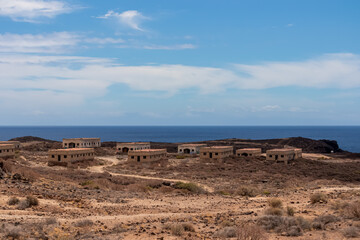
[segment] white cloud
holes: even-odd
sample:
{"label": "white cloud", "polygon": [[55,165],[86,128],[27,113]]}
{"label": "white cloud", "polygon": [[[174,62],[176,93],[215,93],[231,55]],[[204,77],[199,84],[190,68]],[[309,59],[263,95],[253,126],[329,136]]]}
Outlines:
{"label": "white cloud", "polygon": [[84,42],[89,43],[102,45],[107,44],[114,44],[123,43],[124,41],[123,39],[117,38],[118,39],[110,38],[87,38],[89,39],[85,39]]}
{"label": "white cloud", "polygon": [[144,31],[145,30],[140,27],[141,23],[145,20],[148,20],[149,18],[145,16],[141,13],[135,10],[123,11],[125,12],[119,13],[115,12],[111,10],[110,10],[103,16],[98,17],[98,18],[107,19],[112,19],[110,18],[116,19],[119,24],[126,27],[136,30],[140,31]]}
{"label": "white cloud", "polygon": [[[86,99],[98,98],[104,96],[110,87],[116,84],[124,84],[134,90],[152,92],[163,92],[170,96],[184,89],[198,89],[200,93],[205,94],[217,93],[229,89],[261,89],[292,86],[318,88],[353,88],[360,87],[360,56],[351,54],[333,54],[310,60],[299,62],[268,63],[257,65],[236,65],[236,69],[231,69],[177,65],[137,66],[125,66],[118,64],[111,59],[92,58],[67,56],[0,55],[0,83],[1,87],[0,98],[1,105],[8,102],[12,99],[17,102],[24,102],[28,105],[32,104],[41,106],[49,104],[54,107],[61,106],[72,98],[78,104],[86,102]],[[265,106],[259,104],[261,111],[277,111],[286,109],[274,104]],[[53,95],[57,102],[47,101]],[[290,111],[300,111],[294,108]]]}
{"label": "white cloud", "polygon": [[196,47],[195,45],[191,44],[181,44],[179,45],[149,45],[141,47],[142,48],[152,50],[178,50],[191,49],[195,49]]}
{"label": "white cloud", "polygon": [[0,16],[10,17],[13,21],[37,22],[43,18],[53,18],[58,15],[71,12],[74,9],[66,3],[62,1],[58,1],[32,0],[0,0]]}
{"label": "white cloud", "polygon": [[75,46],[80,40],[78,35],[66,32],[56,32],[58,33],[44,34],[33,35],[31,34],[9,34],[11,33],[0,34],[0,52],[15,53],[57,53],[66,51]]}
{"label": "white cloud", "polygon": [[262,89],[278,87],[296,86],[301,87],[330,88],[345,88],[360,87],[360,56],[352,54],[328,54],[321,57],[304,61],[292,62],[271,62],[255,65],[235,65],[235,72],[238,72],[239,77],[236,81],[236,88],[247,89]]}

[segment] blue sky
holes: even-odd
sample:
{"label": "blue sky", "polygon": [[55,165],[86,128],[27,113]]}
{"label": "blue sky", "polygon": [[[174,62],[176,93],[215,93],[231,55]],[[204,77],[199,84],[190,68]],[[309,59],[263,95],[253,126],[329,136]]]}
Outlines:
{"label": "blue sky", "polygon": [[224,1],[206,0],[183,0],[179,1],[159,0],[106,0],[0,0],[0,125],[360,125],[360,16],[358,12],[360,2],[356,0],[230,0]]}

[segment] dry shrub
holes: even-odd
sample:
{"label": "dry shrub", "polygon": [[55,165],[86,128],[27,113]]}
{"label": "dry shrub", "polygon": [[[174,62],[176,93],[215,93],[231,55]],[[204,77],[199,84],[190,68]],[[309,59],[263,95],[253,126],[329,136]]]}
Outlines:
{"label": "dry shrub", "polygon": [[225,227],[215,232],[214,237],[219,238],[233,238],[237,236],[237,231],[236,227]]}
{"label": "dry shrub", "polygon": [[314,229],[320,230],[324,230],[326,229],[326,225],[331,223],[338,222],[340,220],[337,216],[331,215],[321,215],[313,220],[312,227]]}
{"label": "dry shrub", "polygon": [[180,224],[176,223],[177,224],[166,224],[164,227],[164,229],[169,230],[171,231],[172,235],[178,236],[182,236],[184,232],[195,232],[195,229],[191,223],[184,223]]}
{"label": "dry shrub", "polygon": [[122,233],[128,231],[120,224],[118,224],[114,226],[111,231],[113,232],[111,233]]}
{"label": "dry shrub", "polygon": [[241,195],[239,196],[253,197],[257,196],[259,192],[259,190],[257,188],[241,186],[241,188],[240,186],[236,192],[236,194]]}
{"label": "dry shrub", "polygon": [[18,204],[20,200],[16,197],[11,197],[8,201],[8,205],[14,205]]}
{"label": "dry shrub", "polygon": [[238,228],[237,233],[237,239],[240,240],[264,240],[268,239],[265,235],[265,234],[262,228],[254,224],[243,224]]}
{"label": "dry shrub", "polygon": [[44,222],[45,222],[46,225],[52,225],[57,223],[57,219],[54,217],[48,217],[50,218],[46,218]]}
{"label": "dry shrub", "polygon": [[24,232],[18,227],[11,227],[13,228],[9,228],[5,230],[5,239],[13,239],[11,240],[20,239],[21,237],[21,232]]}
{"label": "dry shrub", "polygon": [[26,202],[27,202],[29,207],[36,206],[40,205],[39,204],[39,202],[37,198],[33,196],[27,196],[26,198]]}
{"label": "dry shrub", "polygon": [[259,218],[257,222],[258,225],[263,227],[264,229],[268,231],[273,230],[278,233],[284,233],[288,236],[298,236],[302,235],[303,230],[307,230],[308,229],[310,224],[304,218],[296,217],[271,216],[267,215],[269,216],[264,216]]}
{"label": "dry shrub", "polygon": [[272,208],[282,208],[282,201],[280,199],[276,198],[273,198],[268,200],[268,205]]}
{"label": "dry shrub", "polygon": [[344,211],[349,205],[349,203],[344,201],[338,200],[336,201],[331,203],[331,209],[340,211]]}
{"label": "dry shrub", "polygon": [[205,191],[200,187],[197,184],[193,183],[176,182],[174,185],[174,188],[177,189],[184,189],[190,191],[188,192],[197,193],[201,193]]}
{"label": "dry shrub", "polygon": [[265,211],[265,215],[269,215],[282,216],[283,214],[283,210],[279,208],[269,207],[271,208],[267,208]]}
{"label": "dry shrub", "polygon": [[325,194],[321,193],[314,193],[316,194],[312,194],[310,197],[310,200],[312,204],[321,203],[327,203],[327,196]]}
{"label": "dry shrub", "polygon": [[83,219],[85,220],[80,220],[75,223],[74,225],[77,227],[82,227],[80,228],[92,226],[94,224],[93,221],[88,219]]}
{"label": "dry shrub", "polygon": [[346,217],[353,219],[357,219],[356,220],[360,219],[360,201],[356,201],[351,203],[346,207],[345,212]]}
{"label": "dry shrub", "polygon": [[343,235],[347,238],[355,238],[359,236],[359,229],[356,227],[352,226],[350,227],[349,227],[343,230]]}
{"label": "dry shrub", "polygon": [[290,216],[294,216],[295,212],[294,208],[287,206],[286,211],[287,215]]}

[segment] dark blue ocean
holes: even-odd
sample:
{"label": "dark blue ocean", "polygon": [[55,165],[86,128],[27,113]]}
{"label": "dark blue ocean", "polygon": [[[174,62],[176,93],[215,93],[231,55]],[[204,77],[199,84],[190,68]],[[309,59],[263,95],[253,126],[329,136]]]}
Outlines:
{"label": "dark blue ocean", "polygon": [[322,127],[316,126],[238,126],[149,126],[112,126],[80,127],[76,126],[68,127],[27,127],[0,127],[0,140],[8,140],[12,138],[24,136],[35,136],[48,139],[61,141],[62,138],[83,137],[100,137],[102,141],[144,141],[167,142],[187,142],[230,138],[253,139],[264,139],[294,137],[304,137],[314,139],[323,139],[336,140],[342,149],[353,152],[360,152],[360,126],[326,126]]}

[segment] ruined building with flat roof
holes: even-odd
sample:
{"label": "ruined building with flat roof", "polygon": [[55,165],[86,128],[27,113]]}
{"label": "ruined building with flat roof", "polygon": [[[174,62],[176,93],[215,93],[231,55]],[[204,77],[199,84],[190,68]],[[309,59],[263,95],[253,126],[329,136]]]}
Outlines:
{"label": "ruined building with flat roof", "polygon": [[17,149],[21,148],[21,143],[18,141],[0,141],[0,144],[10,144],[14,145],[14,148]]}
{"label": "ruined building with flat roof", "polygon": [[49,162],[67,162],[65,163],[87,160],[93,160],[94,158],[94,149],[92,148],[72,148],[70,149],[63,149],[49,150],[48,153],[48,158]]}
{"label": "ruined building with flat roof", "polygon": [[15,148],[13,144],[0,144],[0,158],[5,158],[3,159],[9,158],[11,158],[15,157]]}
{"label": "ruined building with flat roof", "polygon": [[157,161],[163,159],[165,159],[167,156],[167,150],[165,149],[144,149],[142,150],[135,150],[131,151],[131,149],[128,153],[128,159],[129,161],[138,162],[148,162]]}
{"label": "ruined building with flat roof", "polygon": [[150,143],[148,142],[132,142],[128,143],[117,143],[116,148],[117,153],[128,153],[129,151],[136,150],[150,149]]}
{"label": "ruined building with flat roof", "polygon": [[236,152],[236,156],[241,157],[241,156],[244,157],[256,157],[261,156],[262,151],[261,148],[244,148],[242,149],[237,149]]}
{"label": "ruined building with flat roof", "polygon": [[220,159],[233,155],[233,147],[231,146],[214,146],[212,147],[202,147],[200,150],[200,158],[203,159]]}
{"label": "ruined building with flat roof", "polygon": [[278,161],[282,161],[286,163],[286,164],[290,161],[295,160],[296,158],[295,150],[293,149],[288,148],[284,148],[282,149],[275,149],[267,150],[266,153],[266,160]]}
{"label": "ruined building with flat roof", "polygon": [[205,144],[180,144],[182,145],[178,145],[178,153],[181,154],[200,154],[200,148],[208,146]]}
{"label": "ruined building with flat roof", "polygon": [[101,147],[101,143],[100,138],[75,138],[65,139],[64,137],[62,145],[64,149],[73,148],[90,148]]}

